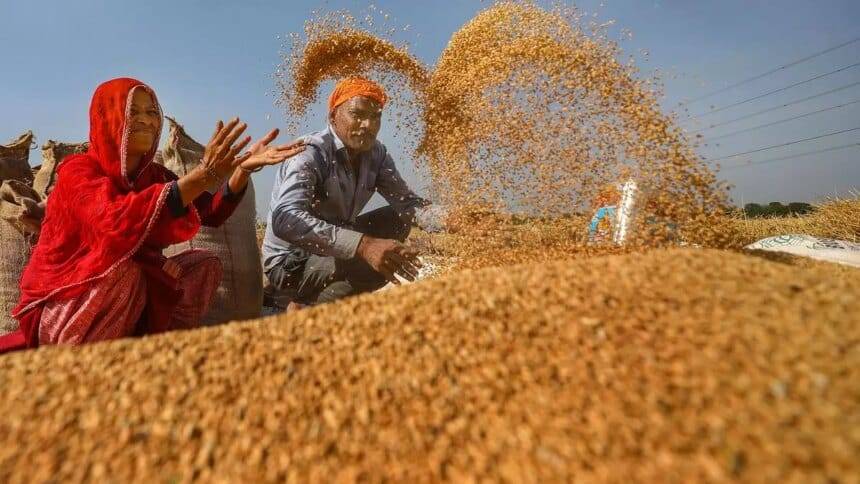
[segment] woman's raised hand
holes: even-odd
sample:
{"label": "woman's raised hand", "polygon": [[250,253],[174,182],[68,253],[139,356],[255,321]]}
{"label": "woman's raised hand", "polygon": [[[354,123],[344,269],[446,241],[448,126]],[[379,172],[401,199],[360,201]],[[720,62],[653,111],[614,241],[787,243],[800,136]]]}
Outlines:
{"label": "woman's raised hand", "polygon": [[230,175],[233,171],[237,160],[237,155],[251,142],[251,137],[247,136],[238,143],[235,143],[247,128],[247,124],[241,122],[237,116],[226,124],[219,120],[216,125],[216,129],[205,149],[202,164],[208,176],[219,181]]}
{"label": "woman's raised hand", "polygon": [[304,141],[299,140],[286,144],[274,146],[268,146],[279,134],[279,129],[274,129],[253,144],[247,152],[235,159],[234,166],[240,168],[246,172],[256,171],[265,166],[277,164],[304,151],[306,147]]}

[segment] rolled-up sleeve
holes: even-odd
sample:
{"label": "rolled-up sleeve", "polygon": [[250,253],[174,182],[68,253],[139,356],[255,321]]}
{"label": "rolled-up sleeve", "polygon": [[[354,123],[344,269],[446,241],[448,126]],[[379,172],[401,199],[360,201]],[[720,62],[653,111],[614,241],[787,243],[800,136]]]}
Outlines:
{"label": "rolled-up sleeve", "polygon": [[340,259],[349,259],[354,257],[362,235],[361,233],[334,225],[319,218],[312,213],[311,209],[314,198],[314,191],[321,175],[314,166],[313,150],[310,149],[281,166],[280,183],[277,187],[276,202],[272,208],[271,218],[272,230],[275,236],[308,252],[321,256],[333,256]]}
{"label": "rolled-up sleeve", "polygon": [[430,205],[430,202],[420,197],[412,191],[400,174],[391,156],[386,152],[377,176],[376,187],[378,192],[389,204],[403,221],[411,224],[415,219],[416,209]]}

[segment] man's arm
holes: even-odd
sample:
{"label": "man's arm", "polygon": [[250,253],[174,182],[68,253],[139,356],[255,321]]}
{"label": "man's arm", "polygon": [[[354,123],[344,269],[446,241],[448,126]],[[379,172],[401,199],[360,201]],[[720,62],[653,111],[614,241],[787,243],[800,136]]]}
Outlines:
{"label": "man's arm", "polygon": [[391,156],[386,151],[376,181],[376,189],[394,209],[400,218],[405,222],[410,224],[414,221],[416,214],[416,209],[429,206],[430,202],[420,197],[412,191],[400,174]]}
{"label": "man's arm", "polygon": [[[379,239],[364,235],[358,248],[359,255],[369,263],[371,267],[382,274],[391,282],[400,284],[394,274],[399,274],[408,280],[414,280],[421,266],[417,251],[413,248],[394,240]],[[416,209],[427,206],[429,202],[416,195],[409,187],[398,171],[391,157],[386,151],[382,151],[384,157],[379,169],[376,180],[376,190],[382,195],[404,223],[410,224],[414,221],[416,214]]]}
{"label": "man's arm", "polygon": [[342,259],[349,259],[354,257],[362,235],[358,232],[333,225],[315,216],[310,210],[314,197],[319,175],[315,167],[314,148],[310,148],[279,168],[279,184],[276,184],[276,203],[272,208],[272,231],[277,237],[311,253],[322,256],[332,256]]}

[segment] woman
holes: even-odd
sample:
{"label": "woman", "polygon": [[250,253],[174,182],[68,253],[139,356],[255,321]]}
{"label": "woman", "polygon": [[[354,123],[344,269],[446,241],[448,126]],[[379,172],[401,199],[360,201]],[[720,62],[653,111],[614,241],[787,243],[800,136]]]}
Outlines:
{"label": "woman", "polygon": [[[77,344],[197,326],[207,309],[221,278],[221,264],[211,252],[193,249],[167,259],[161,252],[166,246],[191,239],[202,225],[218,226],[228,218],[243,195],[251,172],[267,165],[279,163],[305,149],[300,143],[268,147],[277,135],[276,129],[253,145],[248,152],[238,155],[250,142],[249,136],[236,143],[247,127],[236,118],[225,125],[219,121],[199,168],[180,178],[154,161],[162,125],[162,113],[153,90],[135,79],[122,78],[109,81],[97,87],[90,109],[90,147],[86,154],[67,157],[59,167],[57,183],[48,201],[40,237],[22,277],[20,302],[13,312],[21,328],[0,343],[0,349],[45,344]],[[218,188],[212,196],[207,188]]]}

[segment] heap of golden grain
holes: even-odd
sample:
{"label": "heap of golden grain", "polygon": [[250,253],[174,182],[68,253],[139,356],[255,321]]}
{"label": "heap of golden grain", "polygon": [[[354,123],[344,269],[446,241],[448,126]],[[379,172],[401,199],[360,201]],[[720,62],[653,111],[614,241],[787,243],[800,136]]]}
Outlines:
{"label": "heap of golden grain", "polygon": [[0,482],[140,481],[145,482],[384,482],[485,481],[528,482],[850,482],[860,473],[858,419],[860,276],[835,278],[825,263],[799,269],[784,262],[707,249],[657,249],[644,253],[469,271],[263,320],[72,349],[48,348],[0,357]]}

